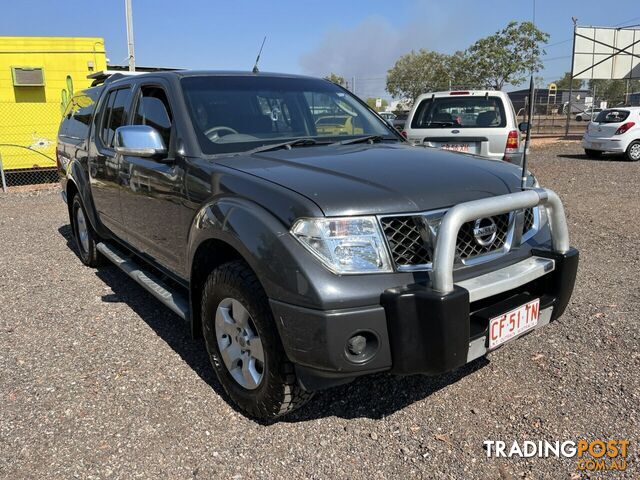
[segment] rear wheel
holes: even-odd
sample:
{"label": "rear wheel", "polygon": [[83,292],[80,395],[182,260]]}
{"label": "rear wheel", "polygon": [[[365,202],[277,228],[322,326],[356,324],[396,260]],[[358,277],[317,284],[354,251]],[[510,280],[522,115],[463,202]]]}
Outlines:
{"label": "rear wheel", "polygon": [[587,157],[594,158],[600,158],[603,154],[603,152],[602,151],[587,149],[584,150]]}
{"label": "rear wheel", "polygon": [[75,194],[72,200],[71,213],[71,222],[73,222],[73,230],[74,238],[79,257],[84,264],[91,267],[97,267],[103,263],[103,258],[96,248],[97,243],[99,239],[88,219],[86,212],[83,206],[79,195]]}
{"label": "rear wheel", "polygon": [[202,316],[203,334],[212,365],[227,394],[242,411],[250,416],[267,421],[283,415],[301,406],[311,398],[312,394],[303,390],[297,381],[293,365],[284,352],[266,295],[253,271],[243,261],[233,261],[216,268],[210,275],[204,287],[202,298]]}
{"label": "rear wheel", "polygon": [[640,159],[640,141],[636,140],[631,143],[628,147],[626,152],[626,156],[629,161],[639,161]]}

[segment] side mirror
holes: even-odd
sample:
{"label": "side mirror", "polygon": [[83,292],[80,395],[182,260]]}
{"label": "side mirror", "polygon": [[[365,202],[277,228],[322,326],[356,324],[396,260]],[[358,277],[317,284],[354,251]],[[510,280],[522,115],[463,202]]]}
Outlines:
{"label": "side mirror", "polygon": [[529,123],[527,122],[521,122],[520,124],[519,122],[518,128],[520,132],[525,133],[528,131],[529,127]]}
{"label": "side mirror", "polygon": [[115,151],[122,155],[140,157],[162,157],[167,155],[167,149],[163,139],[157,130],[149,126],[143,125],[131,125],[117,128],[115,134]]}

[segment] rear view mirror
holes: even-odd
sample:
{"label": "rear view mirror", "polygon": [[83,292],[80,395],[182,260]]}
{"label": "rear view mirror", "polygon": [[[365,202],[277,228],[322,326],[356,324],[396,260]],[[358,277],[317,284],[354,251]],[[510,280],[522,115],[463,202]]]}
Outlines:
{"label": "rear view mirror", "polygon": [[526,133],[529,128],[529,123],[527,122],[520,122],[518,126],[519,131],[523,133]]}
{"label": "rear view mirror", "polygon": [[140,157],[162,157],[167,155],[167,148],[161,136],[157,130],[149,126],[143,125],[131,125],[117,128],[115,134],[115,151],[122,155]]}

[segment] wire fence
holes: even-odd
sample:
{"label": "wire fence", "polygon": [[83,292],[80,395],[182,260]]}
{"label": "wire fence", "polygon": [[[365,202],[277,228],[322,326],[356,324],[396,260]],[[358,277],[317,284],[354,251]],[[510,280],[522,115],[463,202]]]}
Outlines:
{"label": "wire fence", "polygon": [[[595,119],[602,110],[613,107],[628,106],[633,104],[633,95],[628,95],[626,100],[616,97],[611,97],[596,95],[588,89],[578,89],[573,91],[561,90],[556,91],[546,88],[535,90],[533,110],[533,116],[530,122],[532,130],[532,134],[540,136],[581,136],[587,128],[589,122]],[[510,95],[519,120],[523,121],[527,119],[529,100],[528,93],[520,95],[515,92]]]}
{"label": "wire fence", "polygon": [[59,103],[45,103],[26,102],[22,103],[0,103],[0,187],[3,191],[50,184],[57,182],[57,176],[55,154],[55,143],[61,115]]}

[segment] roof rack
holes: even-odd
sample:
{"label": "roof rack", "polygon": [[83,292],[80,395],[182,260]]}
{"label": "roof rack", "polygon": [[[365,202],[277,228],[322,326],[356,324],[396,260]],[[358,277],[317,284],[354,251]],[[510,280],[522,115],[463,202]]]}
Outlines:
{"label": "roof rack", "polygon": [[171,71],[182,70],[178,68],[154,67],[136,67],[136,71],[129,71],[128,66],[110,65],[107,70],[98,71],[87,75],[87,78],[93,80],[91,85],[92,87],[109,83],[128,76],[133,76],[152,72]]}

